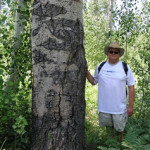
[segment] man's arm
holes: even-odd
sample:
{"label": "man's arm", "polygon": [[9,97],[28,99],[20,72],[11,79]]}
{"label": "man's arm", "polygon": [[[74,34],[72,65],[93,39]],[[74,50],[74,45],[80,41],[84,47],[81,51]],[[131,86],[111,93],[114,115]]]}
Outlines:
{"label": "man's arm", "polygon": [[134,103],[135,92],[134,85],[132,86],[128,86],[129,92],[129,105],[127,110],[128,116],[132,116],[134,109],[133,107]]}
{"label": "man's arm", "polygon": [[87,69],[87,78],[89,82],[93,85],[95,85],[93,76],[91,74]]}

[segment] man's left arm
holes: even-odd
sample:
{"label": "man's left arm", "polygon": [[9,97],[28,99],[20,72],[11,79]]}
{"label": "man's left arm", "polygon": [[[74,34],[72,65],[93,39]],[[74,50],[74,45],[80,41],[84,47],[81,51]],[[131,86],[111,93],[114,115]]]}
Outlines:
{"label": "man's left arm", "polygon": [[134,105],[135,92],[134,85],[130,86],[128,86],[129,94],[129,105],[127,111],[129,117],[132,116],[132,115],[134,111],[133,105]]}

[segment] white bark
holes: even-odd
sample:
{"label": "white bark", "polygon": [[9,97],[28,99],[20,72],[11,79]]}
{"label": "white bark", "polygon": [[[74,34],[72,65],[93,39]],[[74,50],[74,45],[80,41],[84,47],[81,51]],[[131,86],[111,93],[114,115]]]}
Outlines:
{"label": "white bark", "polygon": [[110,31],[109,32],[109,37],[111,35],[111,31],[113,26],[113,10],[114,4],[114,0],[109,0],[109,6],[108,15],[109,27]]}
{"label": "white bark", "polygon": [[79,149],[81,150],[85,148],[84,118],[85,112],[85,102],[84,98],[85,78],[86,75],[85,70],[85,58],[83,42],[82,12],[83,2],[80,0],[37,0],[33,2],[32,25],[32,53],[33,75],[34,80],[33,91],[33,148],[38,150],[45,149],[75,150]]}
{"label": "white bark", "polygon": [[[14,32],[15,44],[15,48],[17,48],[18,49],[20,45],[20,41],[21,43],[20,38],[20,34],[22,34],[24,30],[24,27],[23,23],[25,20],[24,19],[24,15],[21,13],[16,11],[15,20],[15,28]],[[20,11],[23,11],[24,7],[24,2],[23,4],[24,0],[18,0],[18,9],[19,7]]]}

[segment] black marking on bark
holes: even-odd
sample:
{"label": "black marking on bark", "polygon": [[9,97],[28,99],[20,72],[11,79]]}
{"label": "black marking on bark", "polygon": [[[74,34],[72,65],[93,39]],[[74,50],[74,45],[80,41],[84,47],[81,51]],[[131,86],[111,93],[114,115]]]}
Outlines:
{"label": "black marking on bark", "polygon": [[38,33],[40,29],[40,27],[37,28],[32,31],[32,36],[36,36]]}
{"label": "black marking on bark", "polygon": [[52,108],[53,106],[52,101],[46,101],[45,107],[48,108]]}
{"label": "black marking on bark", "polygon": [[35,50],[32,52],[34,52],[34,56],[33,57],[34,61],[36,64],[39,63],[44,62],[42,63],[47,62],[50,63],[55,61],[51,59],[49,59],[47,58],[47,54],[44,54],[39,51]]}
{"label": "black marking on bark", "polygon": [[53,49],[60,51],[61,49],[62,51],[64,46],[64,42],[62,43],[58,43],[56,39],[52,38],[49,38],[48,40],[39,45],[36,46],[42,46],[46,49],[51,50],[55,50]]}
{"label": "black marking on bark", "polygon": [[48,92],[48,96],[53,96],[58,95],[58,93],[52,89],[49,91]]}
{"label": "black marking on bark", "polygon": [[43,7],[40,3],[40,5],[33,9],[33,10],[32,14],[35,15],[42,17],[42,16],[49,17],[54,17],[59,15],[60,14],[66,14],[67,12],[67,10],[63,7],[58,6],[53,4],[47,4]]}
{"label": "black marking on bark", "polygon": [[83,27],[81,22],[77,19],[76,21],[64,19],[61,19],[53,20],[52,19],[48,21],[44,21],[43,23],[46,23],[50,32],[55,38],[50,37],[48,40],[39,45],[39,46],[43,46],[45,48],[49,50],[56,50],[60,51],[61,50],[68,51],[72,51],[73,54],[81,44],[82,46],[83,44],[83,38],[84,36],[83,31]]}
{"label": "black marking on bark", "polygon": [[40,2],[40,0],[34,0],[33,5],[33,6]]}
{"label": "black marking on bark", "polygon": [[50,75],[53,77],[53,84],[57,85],[61,85],[64,79],[64,72],[61,72],[57,70],[55,71]]}

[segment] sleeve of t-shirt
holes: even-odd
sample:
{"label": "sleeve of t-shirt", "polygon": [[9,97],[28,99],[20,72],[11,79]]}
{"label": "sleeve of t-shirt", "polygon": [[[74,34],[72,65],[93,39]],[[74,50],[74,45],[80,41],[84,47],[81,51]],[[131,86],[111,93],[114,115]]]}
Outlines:
{"label": "sleeve of t-shirt", "polygon": [[94,77],[93,75],[94,80],[94,84],[97,84],[98,82],[98,78],[99,74],[98,73],[98,68],[99,64],[95,70]]}
{"label": "sleeve of t-shirt", "polygon": [[127,79],[127,85],[130,86],[135,85],[135,80],[131,69],[128,64],[128,68]]}

